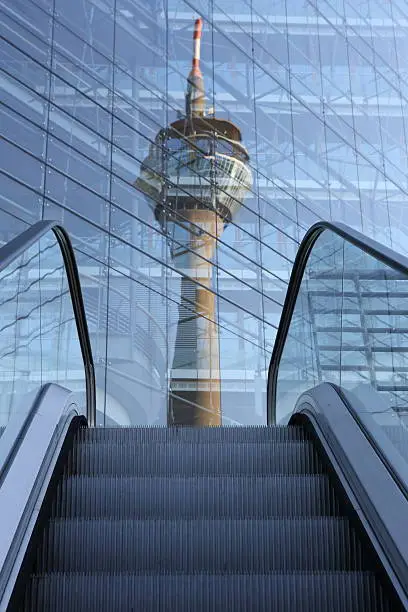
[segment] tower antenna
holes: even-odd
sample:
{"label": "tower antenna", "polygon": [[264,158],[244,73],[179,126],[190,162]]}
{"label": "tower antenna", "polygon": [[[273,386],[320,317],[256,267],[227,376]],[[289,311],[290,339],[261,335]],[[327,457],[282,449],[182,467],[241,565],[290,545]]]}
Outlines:
{"label": "tower antenna", "polygon": [[205,101],[204,82],[202,73],[200,67],[201,41],[203,22],[202,17],[195,20],[193,39],[193,48],[192,67],[187,80],[186,109],[186,116],[189,118],[203,116],[205,111]]}

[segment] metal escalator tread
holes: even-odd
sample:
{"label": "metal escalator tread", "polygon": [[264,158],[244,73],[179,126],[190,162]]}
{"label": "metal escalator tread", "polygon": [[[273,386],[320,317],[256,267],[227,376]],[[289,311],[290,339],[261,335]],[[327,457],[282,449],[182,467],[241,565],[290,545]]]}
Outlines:
{"label": "metal escalator tread", "polygon": [[224,612],[228,610],[236,612],[371,612],[396,612],[389,603],[374,574],[365,572],[328,572],[324,573],[247,574],[226,575],[202,574],[159,574],[141,575],[126,573],[107,574],[103,573],[61,574],[56,573],[33,577],[29,597],[31,601],[26,609],[44,612],[73,612],[77,611],[96,612],[106,611],[113,612],[133,611],[148,612]]}
{"label": "metal escalator tread", "polygon": [[296,519],[277,518],[273,519],[158,519],[151,520],[73,519],[53,520],[49,524],[38,552],[37,569],[40,573],[56,572],[86,572],[90,567],[97,572],[190,572],[259,573],[281,571],[343,571],[367,569],[367,564],[363,564],[361,545],[347,518],[339,517],[298,518]]}
{"label": "metal escalator tread", "polygon": [[144,426],[146,427],[120,428],[83,428],[78,435],[78,440],[82,442],[90,442],[95,441],[113,443],[121,441],[125,435],[126,439],[135,442],[143,443],[175,441],[204,442],[276,442],[309,440],[310,436],[304,428],[295,426],[288,427],[284,426],[267,427],[263,426],[249,426],[245,427],[239,426],[194,427],[176,426],[170,427],[158,426],[154,427]]}
{"label": "metal escalator tread", "polygon": [[205,476],[115,476],[107,475],[102,479],[97,476],[78,475],[63,477],[58,485],[51,514],[52,518],[76,518],[99,519],[113,516],[117,519],[216,518],[249,518],[298,517],[304,514],[308,516],[338,516],[341,511],[327,474],[305,475],[273,475],[255,476],[251,475]]}
{"label": "metal escalator tread", "polygon": [[76,445],[66,467],[70,473],[124,475],[205,475],[253,474],[259,475],[285,473],[292,474],[321,473],[323,468],[313,445],[310,441],[285,441],[277,443],[267,442],[192,442],[188,441],[182,442],[132,443],[124,444],[123,440],[114,444],[106,442],[83,442]]}
{"label": "metal escalator tread", "polygon": [[345,515],[314,443],[301,428],[232,428],[202,428],[79,430],[67,460],[64,473],[55,489],[48,520],[37,542],[36,556],[20,607],[25,612],[72,612],[79,610],[102,612],[114,610],[225,612],[227,608],[236,611],[370,611],[395,612],[397,608],[379,578],[377,566],[368,554],[352,521]]}

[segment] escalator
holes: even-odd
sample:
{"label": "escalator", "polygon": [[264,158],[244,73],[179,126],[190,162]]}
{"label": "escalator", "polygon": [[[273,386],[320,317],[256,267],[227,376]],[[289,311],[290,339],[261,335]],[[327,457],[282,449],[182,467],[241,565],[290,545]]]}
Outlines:
{"label": "escalator", "polygon": [[53,497],[49,504],[49,517],[38,537],[34,562],[26,583],[21,610],[128,610],[131,602],[137,610],[303,610],[399,610],[378,564],[361,535],[350,511],[311,435],[301,426],[210,429],[80,429],[75,436]]}
{"label": "escalator", "polygon": [[[395,611],[408,609],[408,515],[407,474],[404,454],[406,434],[403,397],[395,410],[395,397],[388,403],[373,381],[373,368],[367,367],[368,379],[324,379],[321,359],[317,358],[316,326],[324,326],[301,293],[313,291],[316,268],[309,274],[307,265],[320,238],[328,236],[337,263],[339,255],[333,235],[356,245],[356,233],[323,223],[306,236],[292,276],[269,373],[269,425],[258,427],[95,428],[95,399],[92,357],[75,262],[67,235],[55,224],[41,224],[9,246],[7,263],[0,252],[0,287],[5,283],[10,294],[0,300],[0,308],[9,308],[6,327],[23,316],[36,317],[28,337],[35,339],[39,312],[44,312],[38,329],[53,338],[58,311],[59,348],[69,346],[66,363],[55,365],[43,347],[53,350],[54,343],[41,342],[42,371],[60,373],[38,392],[26,373],[25,352],[16,342],[15,329],[0,346],[0,355],[12,355],[21,385],[7,396],[8,420],[3,417],[4,434],[0,439],[0,516],[4,541],[0,543],[0,609],[29,611],[120,610],[231,610]],[[24,274],[19,286],[24,295],[34,290],[38,306],[12,301],[15,282],[8,288],[7,279],[15,278],[17,266]],[[54,271],[59,290],[51,296],[46,290]],[[370,242],[369,256],[377,262],[382,248]],[[333,292],[339,306],[339,287],[325,281],[325,290]],[[41,291],[33,285],[33,274],[25,274],[29,266],[38,274]],[[68,370],[77,377],[76,388],[69,390]],[[341,339],[339,350],[347,354],[349,344]],[[345,311],[344,326],[351,327]],[[62,260],[54,263],[59,248]],[[326,270],[318,270],[320,283]],[[345,263],[343,247],[341,261],[343,272]]]}

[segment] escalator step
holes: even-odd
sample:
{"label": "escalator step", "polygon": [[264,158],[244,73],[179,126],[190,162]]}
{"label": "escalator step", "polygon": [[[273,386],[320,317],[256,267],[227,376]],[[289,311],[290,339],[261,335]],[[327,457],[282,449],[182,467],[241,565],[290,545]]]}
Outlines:
{"label": "escalator step", "polygon": [[212,475],[232,474],[236,475],[247,474],[261,475],[270,474],[296,474],[323,473],[323,466],[311,442],[301,441],[271,444],[267,443],[192,443],[168,444],[164,443],[148,444],[135,444],[85,443],[75,445],[67,461],[66,474],[113,475]]}
{"label": "escalator step", "polygon": [[242,518],[268,518],[278,516],[292,517],[325,515],[334,516],[340,513],[338,501],[326,475],[274,476],[269,476],[155,477],[122,477],[74,476],[62,479],[58,486],[52,513],[52,517],[117,518]]}
{"label": "escalator step", "polygon": [[388,601],[375,575],[371,573],[355,572],[325,573],[306,574],[230,575],[191,574],[187,575],[83,574],[53,574],[34,577],[27,594],[24,612],[71,612],[78,610],[89,612],[135,611],[152,612],[224,612],[229,609],[238,612],[269,612],[273,611],[282,612],[398,612],[394,605]]}
{"label": "escalator step", "polygon": [[172,520],[93,520],[78,519],[50,521],[38,552],[36,572],[85,572],[91,569],[97,572],[157,572],[192,573],[196,572],[233,573],[266,573],[274,571],[325,571],[374,569],[362,557],[361,545],[347,518],[320,517],[311,519],[252,519],[236,520],[232,519]]}
{"label": "escalator step", "polygon": [[236,612],[262,611],[359,612],[396,612],[395,601],[389,603],[377,574],[378,569],[348,518],[340,515],[344,512],[313,440],[299,428],[233,427],[229,428],[154,428],[81,430],[76,436],[51,506],[51,517],[38,537],[38,548],[25,594],[25,612],[119,611]]}
{"label": "escalator step", "polygon": [[235,427],[230,426],[214,427],[184,427],[148,427],[126,428],[81,428],[77,435],[80,442],[91,442],[96,441],[114,443],[137,443],[160,442],[236,442],[270,442],[301,441],[309,438],[305,429],[300,427],[269,426]]}

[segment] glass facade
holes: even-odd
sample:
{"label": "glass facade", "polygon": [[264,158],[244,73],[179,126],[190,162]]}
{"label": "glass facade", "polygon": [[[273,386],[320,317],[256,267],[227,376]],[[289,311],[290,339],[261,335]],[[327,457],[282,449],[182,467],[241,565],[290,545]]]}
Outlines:
{"label": "glass facade", "polygon": [[[86,374],[69,286],[69,282],[60,245],[54,231],[50,230],[0,271],[1,298],[0,306],[0,432],[18,414],[28,415],[41,385],[50,381],[69,388],[72,392],[85,390],[86,384]],[[85,407],[86,397],[81,393],[74,398],[78,405]]]}
{"label": "glass facade", "polygon": [[[169,140],[157,146],[156,135],[184,114],[187,77],[191,65],[194,19],[202,17],[201,69],[204,77],[207,111],[236,125],[241,132],[253,182],[224,231],[200,227],[201,236],[215,241],[215,249],[206,265],[210,277],[205,287],[215,305],[206,317],[218,345],[220,402],[223,424],[266,422],[266,375],[289,275],[300,238],[312,223],[322,218],[342,221],[403,252],[407,252],[408,219],[407,202],[408,75],[405,60],[408,47],[408,7],[406,2],[325,0],[0,0],[2,104],[0,153],[2,180],[0,196],[0,241],[4,243],[38,218],[59,219],[72,236],[80,271],[97,372],[99,423],[165,424],[169,401],[209,383],[189,356],[197,349],[197,328],[178,334],[181,317],[187,322],[188,301],[182,291],[183,279],[202,287],[198,276],[174,262],[174,253],[189,246],[183,223],[161,224],[154,214],[158,202],[136,183],[153,143],[166,159],[160,182],[197,199],[181,181],[176,186],[170,168],[173,152]],[[210,172],[205,180],[217,186],[217,176]],[[175,368],[182,363],[183,373],[176,382]],[[206,158],[199,147],[196,156]]]}
{"label": "glass facade", "polygon": [[372,419],[380,426],[392,426],[405,432],[404,423],[408,425],[408,377],[406,307],[408,275],[393,268],[352,244],[327,228],[316,238],[305,267],[279,365],[276,381],[276,422],[286,422],[292,413],[300,395],[322,382],[334,384],[361,401],[356,404],[357,412],[370,414]]}

